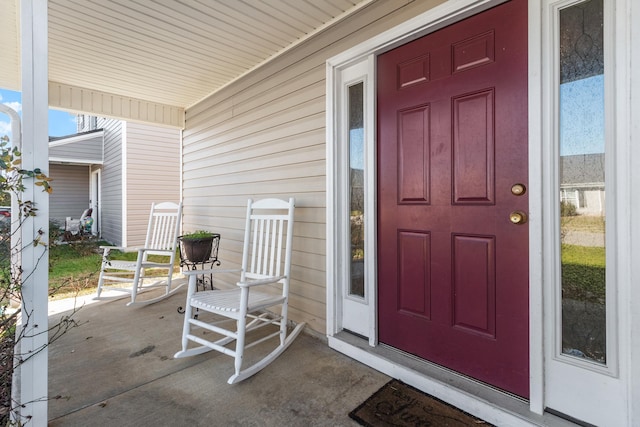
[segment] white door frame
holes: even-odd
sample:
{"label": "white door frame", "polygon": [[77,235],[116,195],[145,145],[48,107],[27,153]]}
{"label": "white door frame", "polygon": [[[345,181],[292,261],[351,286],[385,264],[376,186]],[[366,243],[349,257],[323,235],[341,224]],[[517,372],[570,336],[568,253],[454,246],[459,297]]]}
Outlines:
{"label": "white door frame", "polygon": [[[628,126],[624,112],[629,110],[628,98],[629,84],[626,67],[613,65],[625,64],[629,42],[625,37],[626,1],[604,0],[605,103],[606,227],[606,311],[607,363],[600,365],[562,354],[560,269],[559,234],[559,197],[543,201],[542,219],[545,226],[542,231],[543,270],[544,323],[545,373],[544,406],[595,425],[632,425],[629,415],[629,368],[624,356],[628,343],[625,332],[630,320],[626,314],[629,299],[623,297],[629,290],[630,281],[624,272],[631,263],[629,238],[631,225],[628,216],[624,214],[630,206],[630,198],[626,196],[630,180],[628,164],[629,154]],[[542,110],[551,112],[542,124],[543,141],[542,148],[542,194],[558,194],[559,112],[558,104],[559,90],[559,14],[561,9],[580,3],[585,0],[548,0],[543,5],[542,51],[553,53],[541,56],[542,72]]]}
{"label": "white door frame", "polygon": [[91,206],[93,214],[94,222],[92,228],[92,234],[99,236],[101,235],[101,194],[102,196],[101,181],[102,170],[103,169],[99,168],[91,171],[90,188],[90,194]]}
{"label": "white door frame", "polygon": [[[377,343],[375,326],[377,317],[376,282],[376,267],[377,263],[375,239],[376,209],[375,201],[370,194],[365,194],[365,235],[375,237],[365,239],[365,253],[364,268],[365,282],[364,297],[354,296],[349,294],[350,268],[342,268],[336,272],[340,277],[337,282],[346,284],[340,289],[341,296],[338,300],[336,316],[342,328],[369,338],[369,344],[373,346]],[[363,117],[364,163],[370,165],[376,163],[374,144],[375,84],[372,78],[374,64],[370,61],[374,58],[370,56],[364,60],[344,68],[338,73],[336,85],[339,89],[337,95],[341,111],[348,111],[348,89],[352,84],[363,83]],[[337,226],[341,229],[333,243],[333,250],[327,253],[333,253],[336,260],[351,259],[350,228],[348,223],[341,221]],[[349,158],[349,147],[348,124],[343,116],[336,125],[337,140],[346,142],[334,148],[340,152],[334,157],[338,159]],[[348,217],[350,212],[349,192],[337,192],[334,208],[339,217]],[[350,168],[346,162],[340,162],[336,167],[335,179],[339,182],[338,188],[348,188],[350,184]],[[365,168],[364,185],[370,193],[375,192],[376,183],[375,168]]]}
{"label": "white door frame", "polygon": [[[327,67],[327,331],[330,346],[397,378],[402,377],[420,388],[427,388],[449,402],[503,422],[510,422],[508,417],[495,419],[495,405],[484,406],[468,394],[442,389],[438,383],[409,367],[398,367],[342,335],[343,325],[342,316],[346,261],[340,248],[340,232],[345,230],[345,217],[341,215],[342,180],[339,171],[343,161],[337,148],[340,137],[340,88],[343,71],[360,62],[368,62],[370,81],[375,82],[375,56],[381,53],[499,4],[503,0],[450,0],[328,60]],[[546,406],[544,378],[545,372],[545,313],[553,313],[544,298],[551,279],[549,271],[557,264],[547,245],[556,237],[555,224],[547,222],[554,215],[552,198],[557,196],[558,188],[548,186],[550,152],[549,145],[554,110],[549,108],[550,85],[552,68],[548,50],[547,30],[551,0],[529,0],[529,103],[530,297],[530,397],[528,408],[531,414],[542,414]],[[640,403],[633,404],[632,395],[640,397],[640,368],[631,368],[640,365],[640,357],[629,347],[640,348],[640,337],[632,341],[631,322],[639,323],[640,309],[631,309],[630,271],[633,250],[632,235],[640,236],[640,230],[632,228],[628,210],[633,207],[640,209],[640,198],[632,195],[630,160],[632,152],[630,111],[640,111],[637,88],[635,98],[629,99],[631,74],[625,66],[615,68],[616,78],[616,134],[618,171],[616,180],[618,199],[622,205],[616,210],[619,242],[618,257],[614,266],[618,277],[618,332],[620,355],[620,380],[630,393],[624,396],[623,425],[630,424],[634,413],[640,415]],[[630,23],[640,20],[640,6],[632,7],[632,0],[616,0],[615,54],[617,64],[628,64],[633,58]],[[375,193],[370,186],[365,192],[374,208],[369,210],[365,240],[374,246],[369,255],[377,253],[375,245],[375,219],[370,216],[375,210]],[[376,304],[369,304],[366,328],[372,330],[368,345],[377,345]],[[365,286],[375,301],[375,280],[368,278]],[[636,188],[640,188],[640,173],[635,173]],[[366,270],[375,277],[376,266],[372,265]],[[375,133],[375,116],[368,131]],[[375,152],[375,138],[368,150]],[[368,169],[376,169],[373,161]],[[636,134],[640,134],[636,119]],[[640,297],[640,289],[634,295]]]}

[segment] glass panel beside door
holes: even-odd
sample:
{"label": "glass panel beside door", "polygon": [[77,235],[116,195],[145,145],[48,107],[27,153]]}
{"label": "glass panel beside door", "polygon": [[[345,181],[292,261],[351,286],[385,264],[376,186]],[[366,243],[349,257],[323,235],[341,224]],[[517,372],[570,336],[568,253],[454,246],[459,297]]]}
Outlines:
{"label": "glass panel beside door", "polygon": [[562,354],[603,365],[607,364],[606,331],[606,263],[605,230],[606,217],[605,206],[605,81],[603,31],[603,0],[588,0],[560,10],[560,62],[559,73],[560,145],[559,174],[562,317]]}
{"label": "glass panel beside door", "polygon": [[349,195],[351,260],[349,295],[360,297],[364,297],[365,282],[364,277],[364,223],[365,219],[364,194],[364,118],[363,82],[349,86],[348,93],[349,118],[348,129],[349,151],[349,182],[350,190]]}

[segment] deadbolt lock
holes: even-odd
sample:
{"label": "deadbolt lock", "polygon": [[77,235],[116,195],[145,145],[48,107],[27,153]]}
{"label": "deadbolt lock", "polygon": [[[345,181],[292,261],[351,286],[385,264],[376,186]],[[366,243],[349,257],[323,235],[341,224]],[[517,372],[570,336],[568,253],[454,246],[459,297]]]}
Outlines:
{"label": "deadbolt lock", "polygon": [[514,224],[525,224],[527,221],[527,214],[521,211],[514,211],[512,212],[511,212],[509,217],[510,221]]}
{"label": "deadbolt lock", "polygon": [[511,187],[511,191],[513,195],[518,196],[525,194],[526,190],[526,188],[524,184],[516,183]]}

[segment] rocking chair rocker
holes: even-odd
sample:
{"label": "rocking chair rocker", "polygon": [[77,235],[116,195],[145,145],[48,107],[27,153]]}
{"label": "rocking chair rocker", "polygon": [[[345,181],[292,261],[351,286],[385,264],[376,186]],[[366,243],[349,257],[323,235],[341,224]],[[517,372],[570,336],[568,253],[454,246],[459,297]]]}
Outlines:
{"label": "rocking chair rocker", "polygon": [[[229,384],[240,382],[258,372],[278,357],[293,341],[304,327],[304,323],[299,324],[287,334],[287,316],[293,230],[294,199],[290,198],[288,202],[280,199],[265,199],[254,202],[249,198],[247,210],[241,270],[221,270],[187,271],[183,273],[189,277],[182,341],[182,349],[173,356],[179,358],[202,354],[213,349],[235,358],[235,373],[228,380]],[[240,272],[240,280],[234,289],[197,291],[196,275],[225,273]],[[272,338],[277,339],[278,343],[273,351],[249,367],[242,369],[244,350]],[[247,343],[245,337],[248,332],[270,325],[278,326],[276,330]],[[275,306],[281,307],[278,314],[265,310]],[[189,340],[198,343],[198,347],[188,348]],[[221,327],[226,322],[232,322],[236,327]],[[210,330],[223,338],[210,338]],[[235,340],[235,350],[225,346]],[[207,321],[212,317],[219,319],[220,315],[223,320]],[[206,334],[195,334],[204,330]]]}
{"label": "rocking chair rocker", "polygon": [[[126,306],[152,304],[170,296],[184,285],[185,282],[172,290],[172,281],[182,209],[182,205],[170,202],[152,204],[144,248],[131,248],[112,246],[101,246],[103,253],[101,269],[97,292],[95,299],[100,299],[104,285],[119,283],[128,283],[132,285],[125,287],[108,287],[107,289],[131,294],[131,300]],[[164,286],[165,290],[163,295],[142,301],[137,301],[138,294],[143,291]],[[112,249],[124,252],[138,252],[137,261],[131,261],[112,259],[111,254]],[[167,275],[155,277],[151,284],[145,274],[145,270],[151,268],[165,270]],[[148,259],[150,255],[158,256],[153,262]]]}

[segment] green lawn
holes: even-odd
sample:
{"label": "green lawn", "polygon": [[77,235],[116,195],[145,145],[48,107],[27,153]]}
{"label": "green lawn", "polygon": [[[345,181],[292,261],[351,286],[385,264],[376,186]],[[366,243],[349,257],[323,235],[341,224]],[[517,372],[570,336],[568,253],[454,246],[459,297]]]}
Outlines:
{"label": "green lawn", "polygon": [[[97,286],[100,270],[102,251],[99,246],[107,243],[93,240],[72,242],[68,244],[51,246],[49,257],[49,287],[51,296],[56,299],[82,294],[88,294],[94,292]],[[135,261],[137,257],[137,252],[129,252],[111,251],[111,258],[123,259]],[[179,260],[176,256],[176,266],[180,265]],[[147,271],[147,275],[153,275],[153,271]],[[151,256],[150,261],[158,257]]]}
{"label": "green lawn", "polygon": [[590,247],[562,244],[562,281],[563,297],[568,298],[604,303],[605,295],[605,277],[606,273],[605,264],[605,247]]}

